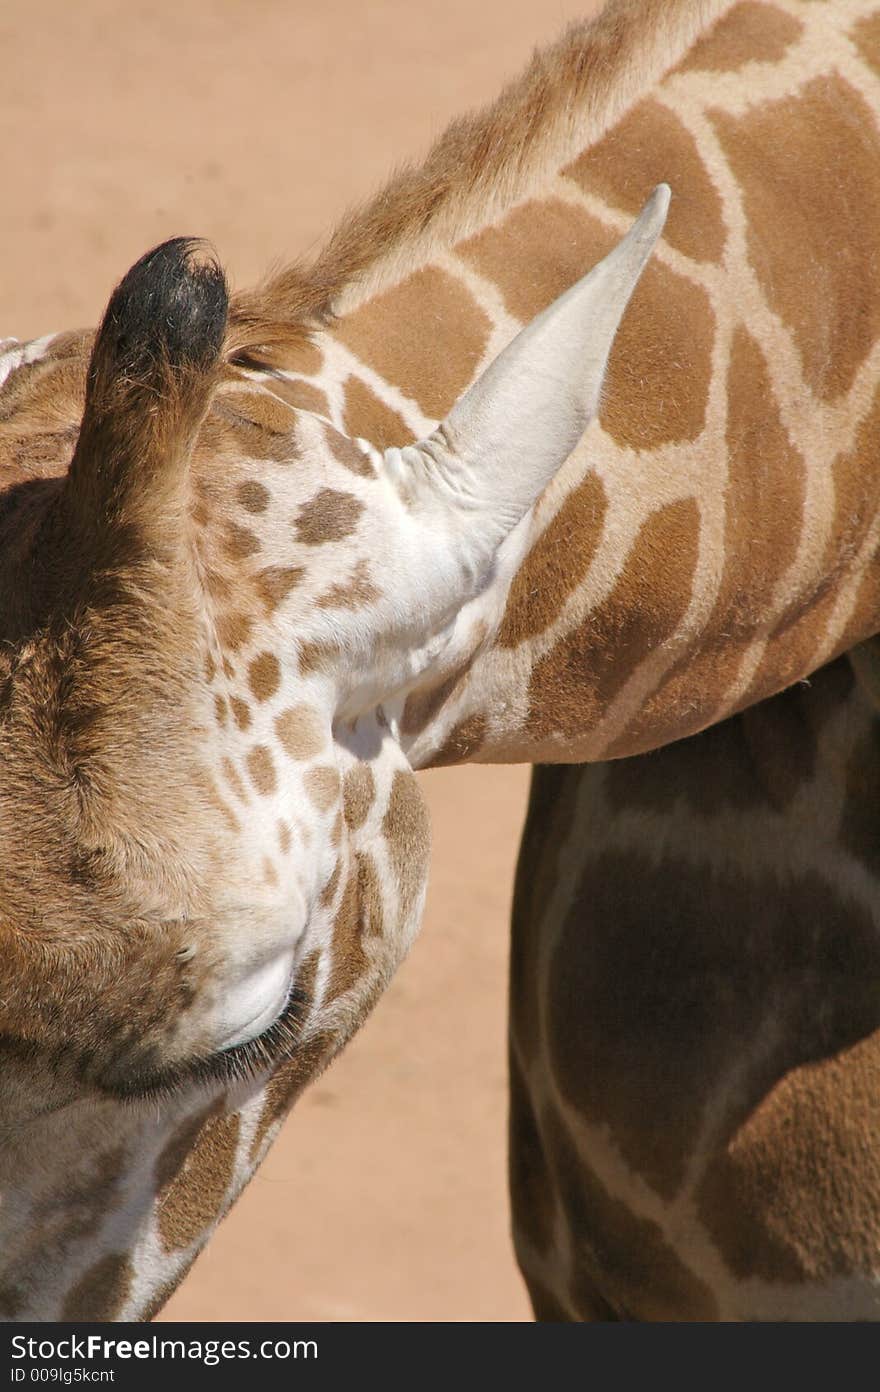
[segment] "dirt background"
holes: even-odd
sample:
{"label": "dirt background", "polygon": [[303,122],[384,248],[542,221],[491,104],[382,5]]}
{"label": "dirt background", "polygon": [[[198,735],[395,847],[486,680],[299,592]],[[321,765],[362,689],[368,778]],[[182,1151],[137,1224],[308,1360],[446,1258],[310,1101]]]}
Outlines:
{"label": "dirt background", "polygon": [[[570,20],[600,8],[596,0],[195,0],[161,3],[109,0],[6,0],[0,9],[0,336],[28,337],[96,322],[112,285],[144,250],[171,234],[201,234],[214,241],[235,285],[247,285],[268,266],[314,247],[350,204],[374,191],[398,163],[419,156],[452,116],[493,98],[501,83]],[[432,879],[422,935],[373,1017],[329,1072],[305,1095],[254,1181],[164,1312],[166,1319],[524,1320],[530,1313],[509,1240],[505,1169],[505,1005],[508,908],[527,783],[527,769],[446,770],[423,777],[435,828]]]}

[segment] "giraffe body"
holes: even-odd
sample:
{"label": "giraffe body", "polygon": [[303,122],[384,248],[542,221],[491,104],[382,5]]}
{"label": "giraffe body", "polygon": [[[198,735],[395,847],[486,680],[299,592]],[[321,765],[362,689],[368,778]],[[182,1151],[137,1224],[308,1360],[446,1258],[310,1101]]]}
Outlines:
{"label": "giraffe body", "polygon": [[[7,1011],[2,1103],[15,1134],[0,1157],[4,1202],[2,1308],[9,1317],[134,1317],[159,1307],[253,1171],[295,1097],[359,1025],[418,928],[428,840],[412,769],[467,758],[568,762],[537,772],[517,885],[512,1033],[512,1171],[518,1251],[540,1315],[638,1317],[872,1316],[879,1187],[871,1145],[874,893],[865,786],[849,787],[873,747],[872,650],[825,665],[877,632],[880,511],[871,472],[878,379],[878,20],[872,3],[613,1],[596,25],[573,31],[484,115],[453,130],[424,164],[341,228],[312,267],[295,267],[231,303],[191,248],[159,249],[122,282],[99,332],[5,346],[0,361],[4,627],[3,820]],[[547,371],[569,347],[507,349],[515,334],[610,252],[655,183],[675,190],[667,231],[612,347],[600,421],[568,456],[598,394],[605,342],[585,402],[564,381],[546,428],[522,449]],[[24,1187],[19,1178],[35,1151],[54,1159]],[[610,338],[640,268],[608,311]],[[509,441],[497,422],[524,405]],[[539,474],[545,434],[559,457]]]}
{"label": "giraffe body", "polygon": [[545,766],[535,772],[517,882],[511,996],[511,1184],[518,1255],[540,1318],[622,1319],[872,1319],[877,1317],[878,1183],[878,976],[876,845],[872,832],[878,710],[843,657],[803,684],[679,744],[637,758],[590,766]]}

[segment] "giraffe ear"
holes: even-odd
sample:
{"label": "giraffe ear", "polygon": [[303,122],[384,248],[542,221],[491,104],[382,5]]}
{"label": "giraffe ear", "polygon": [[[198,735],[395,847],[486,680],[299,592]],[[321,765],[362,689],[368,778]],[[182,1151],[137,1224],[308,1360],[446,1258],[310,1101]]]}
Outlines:
{"label": "giraffe ear", "polygon": [[215,259],[194,239],[178,238],[163,243],[138,261],[114,291],[98,331],[88,373],[85,407],[78,441],[66,482],[67,505],[86,531],[118,530],[120,524],[133,524],[141,534],[148,517],[167,522],[181,503],[188,460],[216,380],[229,306],[225,278]]}
{"label": "giraffe ear", "polygon": [[399,480],[436,519],[436,511],[458,513],[472,541],[471,563],[479,570],[534,502],[574,448],[597,409],[605,370],[617,327],[663,227],[670,198],[668,185],[658,185],[630,232],[603,261],[532,321],[502,352],[459,400],[434,434],[414,446],[385,452],[386,466],[393,481]]}

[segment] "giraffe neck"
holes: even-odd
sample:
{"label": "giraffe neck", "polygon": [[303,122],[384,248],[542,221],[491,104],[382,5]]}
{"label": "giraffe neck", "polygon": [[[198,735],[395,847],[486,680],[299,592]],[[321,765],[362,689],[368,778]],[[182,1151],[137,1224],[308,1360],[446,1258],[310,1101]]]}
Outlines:
{"label": "giraffe neck", "polygon": [[377,445],[402,444],[429,430],[520,326],[604,255],[654,182],[668,180],[676,191],[665,237],[616,338],[600,418],[500,554],[495,582],[461,611],[448,650],[461,667],[438,683],[427,674],[386,714],[413,767],[462,761],[592,761],[644,751],[690,734],[777,692],[876,631],[880,596],[872,561],[880,536],[880,514],[870,486],[880,304],[871,267],[880,213],[878,47],[874,0],[658,4],[613,0],[596,23],[575,28],[483,115],[452,129],[428,160],[339,230],[311,269],[293,268],[237,302],[233,330],[247,390],[330,418],[337,428]]}
{"label": "giraffe neck", "polygon": [[[644,751],[689,734],[782,689],[877,629],[880,594],[871,562],[880,538],[880,512],[870,487],[880,304],[871,269],[880,213],[876,23],[869,0],[653,6],[611,4],[596,25],[577,30],[544,60],[574,104],[579,96],[572,72],[590,70],[615,32],[615,74],[576,107],[563,137],[558,109],[542,125],[519,85],[475,129],[531,111],[530,151],[508,180],[503,152],[486,176],[443,206],[426,234],[394,226],[394,189],[384,208],[391,248],[332,298],[338,320],[317,338],[322,357],[287,363],[338,426],[378,444],[402,443],[428,430],[517,330],[605,253],[653,182],[670,181],[674,197],[665,239],[617,338],[601,417],[505,549],[496,584],[461,612],[457,634],[463,675],[414,690],[396,713],[402,741],[414,766],[463,760],[592,760]],[[368,217],[336,241],[338,256],[366,257]],[[438,150],[420,173],[424,184],[437,177]]]}

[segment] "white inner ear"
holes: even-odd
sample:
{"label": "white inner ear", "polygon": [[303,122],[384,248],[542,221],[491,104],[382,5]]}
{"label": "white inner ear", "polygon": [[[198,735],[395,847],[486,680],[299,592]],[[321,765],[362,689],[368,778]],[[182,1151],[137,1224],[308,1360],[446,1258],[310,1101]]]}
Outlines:
{"label": "white inner ear", "polygon": [[488,608],[496,614],[514,566],[498,553],[572,451],[597,409],[607,361],[619,323],[664,224],[670,195],[666,185],[657,188],[629,233],[598,266],[545,310],[513,340],[463,396],[433,433],[416,445],[371,454],[382,475],[386,502],[370,509],[376,558],[383,558],[388,580],[382,600],[368,623],[358,614],[346,634],[346,650],[352,657],[339,709],[350,716],[398,693],[432,665],[449,668],[453,654],[473,652],[474,640],[455,619],[464,605],[485,592]]}

